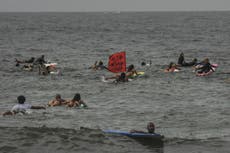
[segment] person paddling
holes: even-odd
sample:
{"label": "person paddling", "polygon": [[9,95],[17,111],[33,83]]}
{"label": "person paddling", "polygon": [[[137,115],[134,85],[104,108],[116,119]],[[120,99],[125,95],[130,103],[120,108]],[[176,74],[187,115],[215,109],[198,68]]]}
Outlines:
{"label": "person paddling", "polygon": [[18,113],[22,113],[25,114],[26,112],[26,110],[31,109],[45,109],[45,107],[43,106],[34,106],[29,104],[25,104],[26,98],[22,95],[21,95],[17,97],[18,103],[19,104],[14,105],[12,109],[10,110],[12,111],[7,111],[1,114],[4,116],[7,115],[14,115]]}
{"label": "person paddling", "polygon": [[171,62],[168,67],[168,68],[165,69],[164,72],[178,72],[180,70],[177,66],[177,65],[172,62]]}
{"label": "person paddling", "polygon": [[143,131],[135,130],[133,129],[129,132],[132,133],[146,133],[155,134],[155,126],[153,122],[150,122],[148,123],[146,129],[147,127],[147,132]]}
{"label": "person paddling", "polygon": [[203,66],[196,69],[197,70],[199,70],[198,73],[206,73],[210,71],[214,71],[212,72],[216,71],[213,69],[211,64],[210,63],[208,58],[206,58],[203,62]]}
{"label": "person paddling", "polygon": [[61,95],[60,94],[56,94],[55,99],[52,100],[48,102],[48,106],[60,106],[64,104],[65,104],[65,100],[61,98]]}
{"label": "person paddling", "polygon": [[81,101],[81,97],[79,93],[76,93],[72,100],[66,102],[66,105],[69,107],[81,107],[85,108],[88,107],[82,99]]}

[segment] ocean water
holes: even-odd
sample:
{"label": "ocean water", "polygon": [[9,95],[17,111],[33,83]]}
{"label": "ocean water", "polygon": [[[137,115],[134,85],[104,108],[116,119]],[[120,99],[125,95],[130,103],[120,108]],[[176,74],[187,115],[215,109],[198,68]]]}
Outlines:
{"label": "ocean water", "polygon": [[[0,113],[10,109],[16,102],[17,96],[22,94],[26,96],[27,102],[33,105],[44,105],[59,92],[64,99],[71,99],[75,93],[79,92],[82,98],[88,105],[90,109],[78,109],[62,107],[55,107],[44,110],[32,110],[26,115],[0,117],[0,152],[4,153],[9,152],[20,153],[24,152],[33,153],[62,153],[71,152],[130,153],[148,152],[167,153],[229,153],[230,137],[230,67],[230,12],[105,12],[95,13],[0,13],[0,74],[1,78],[0,99]],[[134,64],[138,71],[145,71],[146,75],[131,82],[120,84],[103,83],[100,76],[112,76],[112,73],[105,71],[94,71],[88,68],[97,60],[102,60],[107,65],[109,55],[119,51],[126,51],[127,65]],[[144,145],[132,139],[126,137],[104,134],[101,130],[112,129],[128,131],[132,129],[146,130],[146,125],[150,120],[156,124],[156,132],[164,135],[164,146],[159,148],[152,145]],[[178,73],[164,73],[163,69],[171,62],[177,62],[178,55],[184,51],[186,61],[190,61],[194,58],[201,60],[208,57],[212,63],[220,64],[215,73],[206,77],[197,77],[191,68],[184,68]],[[43,54],[47,60],[58,63],[58,68],[62,71],[62,76],[39,76],[37,71],[33,72],[26,72],[15,66],[15,58],[22,59],[27,59],[31,57],[38,57]],[[148,62],[152,60],[152,64],[149,68],[141,66],[142,61]]]}

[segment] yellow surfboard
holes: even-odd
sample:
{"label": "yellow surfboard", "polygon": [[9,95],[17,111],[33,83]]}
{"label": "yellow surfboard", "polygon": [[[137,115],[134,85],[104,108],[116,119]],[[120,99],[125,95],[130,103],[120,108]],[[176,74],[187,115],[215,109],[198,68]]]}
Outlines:
{"label": "yellow surfboard", "polygon": [[141,71],[139,72],[136,73],[138,74],[134,74],[130,77],[133,78],[138,77],[141,76],[142,76],[146,73]]}

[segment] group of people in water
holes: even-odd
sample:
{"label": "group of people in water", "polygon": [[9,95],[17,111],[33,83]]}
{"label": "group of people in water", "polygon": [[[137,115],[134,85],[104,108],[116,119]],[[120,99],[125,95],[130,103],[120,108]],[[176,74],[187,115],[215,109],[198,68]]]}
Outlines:
{"label": "group of people in water", "polygon": [[57,70],[55,65],[51,64],[45,60],[45,56],[43,55],[40,56],[40,57],[36,59],[33,57],[29,58],[31,59],[25,60],[21,60],[15,59],[17,68],[19,66],[21,65],[19,64],[23,64],[22,69],[26,71],[33,71],[36,66],[38,67],[38,71],[39,75],[47,75],[51,73],[52,72],[56,72]]}
{"label": "group of people in water", "polygon": [[[66,100],[62,99],[60,94],[57,94],[54,99],[48,102],[47,106],[52,107],[57,106],[61,106],[66,105],[64,106],[71,107],[86,108],[88,107],[85,102],[81,99],[81,97],[79,93],[76,93],[73,98],[74,99],[68,100]],[[21,95],[17,97],[18,104],[14,105],[11,110],[7,111],[1,114],[4,116],[9,115],[15,115],[19,113],[24,114],[26,114],[28,109],[46,109],[46,107],[44,106],[39,106],[31,105],[27,103],[25,103],[26,99],[25,96]],[[149,122],[147,125],[147,132],[138,130],[131,129],[130,133],[147,133],[154,134],[155,132],[155,126],[153,122]]]}
{"label": "group of people in water", "polygon": [[88,107],[85,102],[81,99],[81,97],[79,93],[76,93],[72,99],[70,100],[66,100],[62,99],[60,94],[57,94],[54,99],[48,102],[48,106],[52,106],[52,107],[56,106],[60,106],[65,105],[68,107],[75,107],[82,108],[86,108]]}
{"label": "group of people in water", "polygon": [[[135,69],[134,65],[132,64],[127,67],[127,71],[126,72],[122,72],[110,77],[105,77],[105,80],[115,80],[114,82],[118,83],[119,82],[127,82],[129,79],[130,78],[134,75],[138,75],[137,71]],[[95,64],[88,68],[95,70],[103,70],[105,69],[109,71],[109,69],[104,65],[102,61],[97,61],[94,63]]]}
{"label": "group of people in water", "polygon": [[[208,58],[205,59],[199,63],[198,64],[197,59],[194,59],[190,62],[186,62],[183,53],[181,53],[176,64],[172,62],[169,64],[168,68],[165,69],[164,72],[173,72],[180,71],[181,67],[184,67],[193,66],[197,72],[198,73],[206,73],[210,71],[214,71],[213,67],[210,63]],[[23,69],[30,71],[33,71],[34,65],[38,65],[39,69],[39,74],[43,75],[47,75],[48,74],[56,68],[50,65],[46,65],[47,63],[44,58],[44,54],[42,56],[35,60],[35,59],[36,58],[32,57],[28,60],[24,60],[20,61],[21,60],[16,59],[16,66],[19,66],[20,64],[24,64]],[[47,106],[51,107],[58,106],[74,107],[81,108],[86,108],[88,107],[85,102],[81,99],[81,97],[79,93],[78,93],[74,95],[74,97],[70,100],[66,100],[62,98],[60,94],[57,94],[54,99],[48,102]],[[25,96],[22,95],[17,97],[18,103],[9,111],[2,113],[3,116],[8,115],[14,115],[20,113],[25,114],[27,109],[46,109],[46,107],[44,106],[35,106],[28,104],[25,103],[26,99]],[[112,79],[116,81],[114,82],[127,82],[133,76],[138,74],[133,64],[132,64],[127,67],[127,71],[126,72],[122,72],[113,76],[109,77],[105,77],[105,80],[109,80]],[[155,133],[155,126],[153,122],[149,122],[147,125],[147,132],[143,131],[135,130],[134,129],[129,132],[133,133],[151,133],[151,134]],[[108,69],[104,64],[102,61],[96,61],[93,66],[90,67],[90,69],[97,70],[101,70],[105,69],[108,70]],[[143,61],[140,65],[144,66],[147,64]]]}
{"label": "group of people in water", "polygon": [[178,60],[177,64],[176,64],[172,62],[169,65],[164,71],[165,72],[177,72],[181,70],[180,66],[181,67],[186,67],[193,66],[195,70],[198,74],[207,73],[210,71],[213,71],[214,73],[215,69],[214,71],[213,66],[214,65],[210,64],[210,62],[208,58],[206,58],[202,61],[200,62],[199,63],[195,57],[191,62],[186,62],[184,57],[184,53],[182,52],[179,57]]}
{"label": "group of people in water", "polygon": [[[51,107],[58,106],[74,107],[79,108],[86,108],[88,107],[85,102],[81,99],[81,97],[79,93],[76,93],[72,99],[70,100],[66,100],[62,99],[60,94],[56,94],[55,98],[52,100],[48,102],[47,106]],[[21,95],[17,97],[18,104],[14,105],[11,110],[7,111],[1,114],[4,116],[7,115],[14,115],[19,113],[26,114],[27,110],[30,109],[46,109],[46,107],[44,106],[35,106],[25,103],[26,99],[25,96]]]}

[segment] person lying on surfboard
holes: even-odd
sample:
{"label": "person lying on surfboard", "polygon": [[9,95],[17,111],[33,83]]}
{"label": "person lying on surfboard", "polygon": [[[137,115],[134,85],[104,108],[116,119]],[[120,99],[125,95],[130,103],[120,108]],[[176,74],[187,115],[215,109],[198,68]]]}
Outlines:
{"label": "person lying on surfboard", "polygon": [[130,65],[129,65],[127,70],[126,73],[122,72],[121,74],[116,75],[112,77],[106,77],[105,80],[112,79],[114,79],[118,82],[124,82],[129,81],[127,80],[135,74],[138,75],[137,71],[135,69],[133,64],[132,64]]}
{"label": "person lying on surfboard", "polygon": [[194,57],[193,61],[187,63],[184,58],[184,53],[182,52],[179,57],[178,60],[178,66],[193,66],[197,63],[197,59],[195,58]]}
{"label": "person lying on surfboard", "polygon": [[135,130],[134,129],[130,130],[130,133],[149,133],[154,134],[155,132],[155,126],[153,122],[149,122],[147,125],[147,130],[148,132],[143,131]]}
{"label": "person lying on surfboard", "polygon": [[134,75],[134,74],[138,75],[137,71],[135,69],[133,64],[132,64],[130,65],[129,65],[127,70],[126,73],[126,77],[128,77],[128,78]]}
{"label": "person lying on surfboard", "polygon": [[12,109],[9,111],[7,111],[1,114],[4,116],[7,115],[16,115],[14,114],[20,113],[25,114],[26,112],[26,110],[31,109],[45,109],[45,107],[43,106],[33,106],[29,104],[25,104],[26,98],[22,95],[21,95],[17,97],[18,103],[19,104],[14,105]]}
{"label": "person lying on surfboard", "polygon": [[128,80],[128,78],[127,78],[125,73],[123,71],[118,78],[116,80],[117,84],[119,82],[127,82]]}
{"label": "person lying on surfboard", "polygon": [[62,99],[60,94],[56,94],[55,98],[52,100],[48,102],[48,106],[60,106],[64,104],[65,104],[66,100]]}
{"label": "person lying on surfboard", "polygon": [[15,57],[16,65],[17,66],[19,66],[19,64],[23,63],[21,64],[26,63],[33,64],[35,59],[36,58],[32,57],[28,60],[21,60],[21,61],[16,58]]}
{"label": "person lying on surfboard", "polygon": [[68,107],[77,107],[84,108],[88,107],[82,99],[81,101],[81,97],[79,93],[76,93],[72,100],[68,101],[65,102]]}
{"label": "person lying on surfboard", "polygon": [[45,56],[44,55],[40,55],[42,56],[38,58],[35,62],[35,63],[40,65],[43,64],[47,63],[45,60]]}
{"label": "person lying on surfboard", "polygon": [[[108,69],[101,60],[100,62],[99,60],[99,64],[98,61],[97,61],[94,63],[95,64],[90,67],[89,68],[89,69],[98,70]],[[98,64],[97,65],[97,63],[98,63]]]}
{"label": "person lying on surfboard", "polygon": [[172,62],[171,62],[168,67],[168,68],[165,69],[164,72],[178,72],[180,70],[177,66],[177,65]]}
{"label": "person lying on surfboard", "polygon": [[206,73],[210,71],[210,70],[214,72],[214,69],[213,69],[211,64],[210,63],[208,58],[206,58],[203,62],[202,66],[203,64],[203,66],[196,69],[197,70],[201,70],[199,71],[197,72],[199,73]]}

